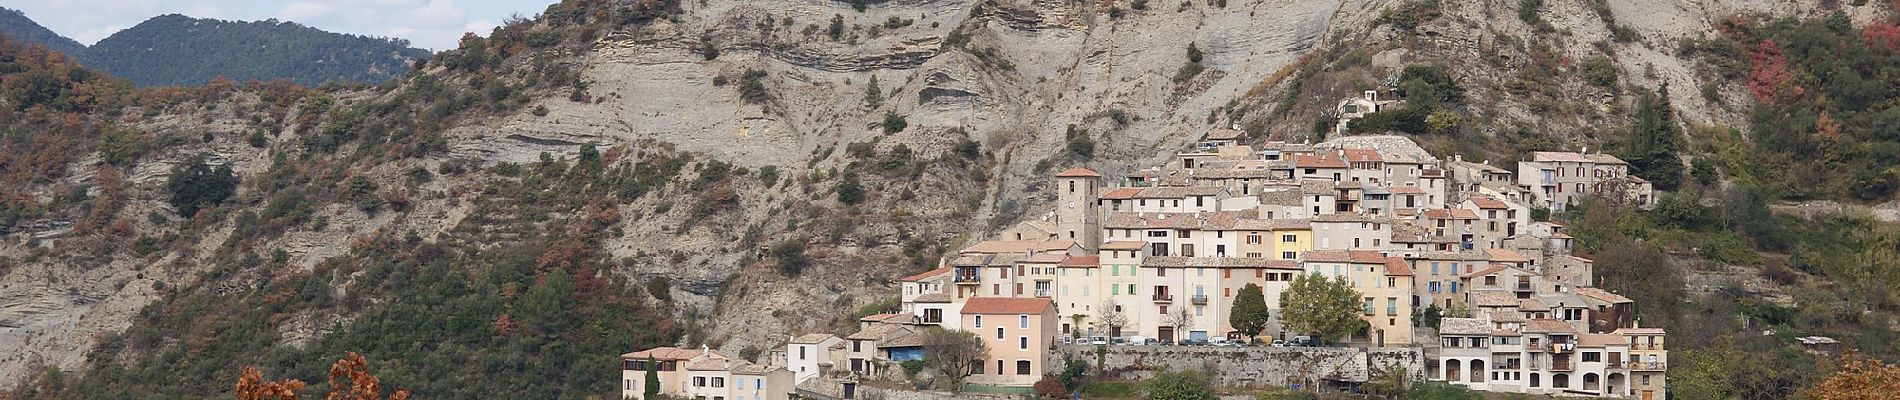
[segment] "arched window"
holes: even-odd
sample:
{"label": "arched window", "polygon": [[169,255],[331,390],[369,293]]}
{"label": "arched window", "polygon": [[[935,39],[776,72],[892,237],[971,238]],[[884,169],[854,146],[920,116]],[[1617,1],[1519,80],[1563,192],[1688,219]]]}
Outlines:
{"label": "arched window", "polygon": [[1552,388],[1569,388],[1568,378],[1568,374],[1558,373],[1552,375]]}
{"label": "arched window", "polygon": [[1016,363],[1016,371],[1017,375],[1031,375],[1031,362],[1027,360],[1017,360]]}

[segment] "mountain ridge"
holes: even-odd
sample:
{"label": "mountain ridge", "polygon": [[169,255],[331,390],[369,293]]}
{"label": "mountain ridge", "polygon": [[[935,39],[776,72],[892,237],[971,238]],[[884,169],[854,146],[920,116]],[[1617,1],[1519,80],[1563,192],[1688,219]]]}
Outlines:
{"label": "mountain ridge", "polygon": [[406,40],[337,33],[274,19],[246,22],[192,17],[175,13],[155,16],[86,46],[40,26],[18,10],[7,10],[0,17],[0,31],[72,56],[91,67],[147,87],[203,85],[220,76],[238,81],[283,79],[307,86],[352,82],[377,84],[405,73],[415,61],[428,59],[430,52],[410,47]]}

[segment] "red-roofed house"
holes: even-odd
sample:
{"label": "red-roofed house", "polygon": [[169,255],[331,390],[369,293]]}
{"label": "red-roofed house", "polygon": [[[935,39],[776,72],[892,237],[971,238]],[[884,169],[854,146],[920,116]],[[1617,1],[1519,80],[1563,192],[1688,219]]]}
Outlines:
{"label": "red-roofed house", "polygon": [[985,342],[990,354],[975,366],[967,381],[972,384],[1023,387],[1032,386],[1049,370],[1049,350],[1058,338],[1056,306],[1049,298],[974,297],[966,301],[961,312],[966,329]]}

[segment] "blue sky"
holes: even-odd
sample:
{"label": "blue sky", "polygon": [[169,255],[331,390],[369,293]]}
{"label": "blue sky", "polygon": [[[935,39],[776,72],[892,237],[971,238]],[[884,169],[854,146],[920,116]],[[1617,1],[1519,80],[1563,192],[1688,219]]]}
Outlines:
{"label": "blue sky", "polygon": [[530,16],[540,13],[557,0],[106,0],[0,0],[0,6],[21,10],[29,17],[58,33],[89,45],[107,36],[157,15],[177,13],[194,17],[250,21],[275,18],[335,32],[409,39],[417,47],[438,50],[452,48],[463,32],[485,35],[497,24],[514,14]]}

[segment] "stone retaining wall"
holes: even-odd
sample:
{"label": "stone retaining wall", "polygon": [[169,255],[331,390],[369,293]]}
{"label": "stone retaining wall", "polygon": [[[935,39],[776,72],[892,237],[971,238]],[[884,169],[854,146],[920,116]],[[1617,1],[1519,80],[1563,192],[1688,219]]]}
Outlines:
{"label": "stone retaining wall", "polygon": [[[1151,377],[1159,370],[1196,370],[1209,373],[1217,386],[1234,387],[1283,387],[1294,383],[1347,382],[1367,382],[1374,371],[1401,368],[1414,379],[1422,379],[1425,364],[1422,350],[1418,348],[1259,347],[1119,346],[1058,346],[1058,356],[1088,361],[1092,365],[1122,378],[1141,379]],[[1099,350],[1101,365],[1097,366]]]}

